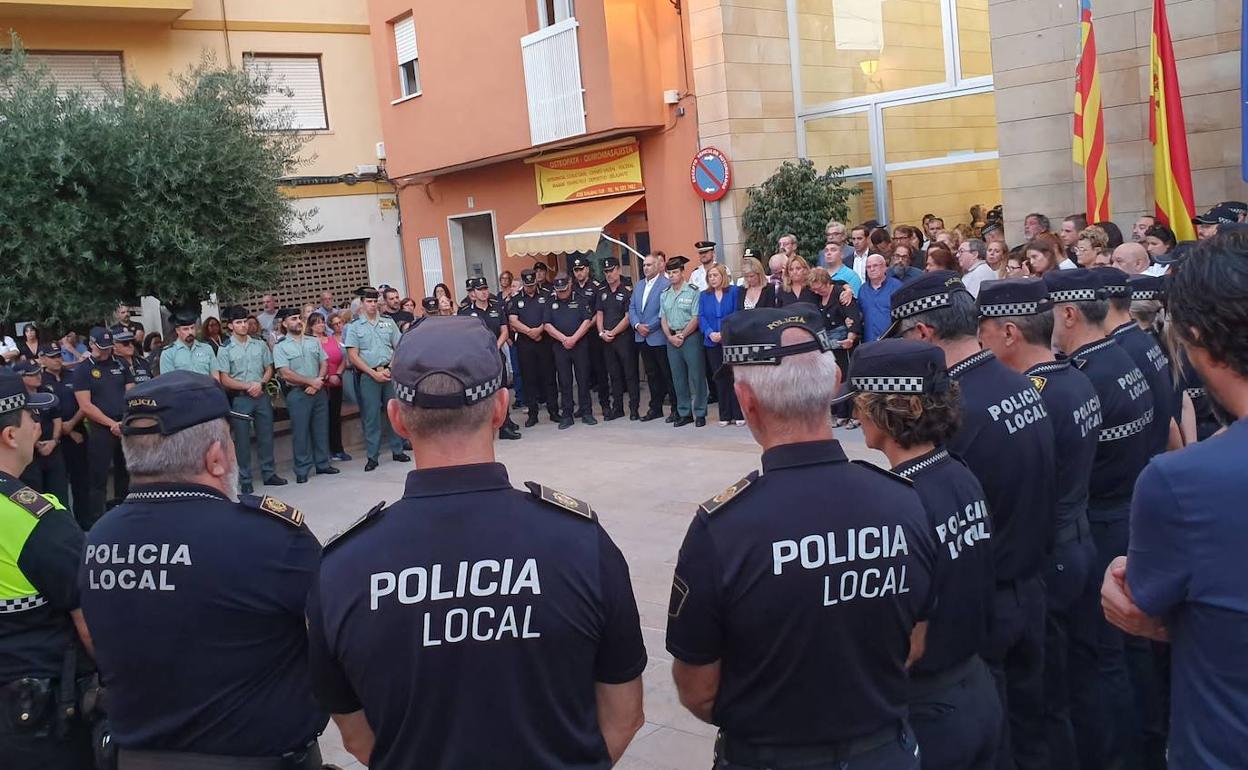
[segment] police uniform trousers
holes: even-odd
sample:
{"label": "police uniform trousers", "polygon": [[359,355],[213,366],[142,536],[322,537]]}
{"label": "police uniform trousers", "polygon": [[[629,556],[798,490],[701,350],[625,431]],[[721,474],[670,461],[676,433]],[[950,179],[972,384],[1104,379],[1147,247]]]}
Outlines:
{"label": "police uniform trousers", "polygon": [[113,435],[107,427],[93,422],[88,428],[87,453],[89,488],[89,501],[85,512],[75,511],[85,530],[103,515],[108,497],[108,484],[110,469],[113,477],[115,498],[121,499],[128,493],[129,479],[119,437]]}
{"label": "police uniform trousers", "polygon": [[[590,384],[590,361],[589,342],[583,337],[569,351],[560,342],[552,340],[551,344],[558,385],[560,414],[562,418],[592,416],[592,404]],[[573,376],[576,381],[579,410],[573,400]]]}
{"label": "police uniform trousers", "polygon": [[996,766],[1002,770],[1045,770],[1048,766],[1044,716],[1045,587],[1040,576],[997,582],[993,599],[992,622],[983,655],[993,675],[1005,715]]}
{"label": "police uniform trousers", "polygon": [[927,676],[912,675],[909,694],[909,718],[919,745],[922,770],[991,770],[995,767],[1004,716],[994,680],[986,665],[977,654],[946,671]]}
{"label": "police uniform trousers", "polygon": [[667,345],[667,352],[677,403],[678,414],[682,417],[706,417],[708,390],[706,385],[703,334],[696,330],[691,336],[686,337],[681,346]]}
{"label": "police uniform trousers", "polygon": [[72,721],[65,736],[61,738],[52,735],[50,727],[28,732],[16,730],[13,726],[17,719],[7,698],[0,698],[0,766],[8,770],[91,770],[96,767],[93,751],[90,727],[78,719]]}
{"label": "police uniform trousers", "polygon": [[[80,426],[70,434],[63,437],[60,447],[64,460],[73,504],[68,501],[61,501],[73,510],[81,525],[84,512],[88,509],[90,499],[87,454],[87,432]],[[74,436],[81,439],[81,443],[76,442]]]}
{"label": "police uniform trousers", "polygon": [[591,387],[596,391],[604,416],[610,412],[610,388],[605,357],[605,343],[598,335],[596,327],[592,325],[586,335],[588,339],[589,379]]}
{"label": "police uniform trousers", "polygon": [[[834,348],[833,353],[843,380],[849,370],[849,361],[852,350],[840,348]],[[842,419],[848,419],[852,417],[853,403],[853,399],[846,399],[840,403],[832,406],[832,413],[834,417]]]}
{"label": "police uniform trousers", "polygon": [[321,770],[323,760],[318,744],[314,742],[303,751],[286,758],[276,757],[246,757],[202,754],[190,752],[119,750],[118,770],[196,770]]}
{"label": "police uniform trousers", "polygon": [[510,365],[512,384],[514,388],[515,398],[515,403],[520,404],[525,403],[523,388],[522,378],[517,347],[517,342],[513,336],[507,347],[507,354]]}
{"label": "police uniform trousers", "polygon": [[828,745],[772,746],[738,746],[721,731],[716,741],[713,770],[814,770],[920,770],[921,749],[909,724],[904,721],[861,738]]}
{"label": "police uniform trousers", "polygon": [[548,412],[552,420],[558,420],[558,403],[555,383],[553,354],[551,348],[552,340],[545,336],[536,342],[524,335],[520,335],[517,340],[517,349],[521,372],[525,383],[525,403],[530,417],[536,417],[539,409],[539,398],[544,395]]}
{"label": "police uniform trousers", "polygon": [[329,401],[329,446],[331,454],[337,455],[345,453],[342,441],[342,409],[344,393],[345,378],[343,384],[337,387],[326,385],[326,389]]}
{"label": "police uniform trousers", "polygon": [[64,504],[69,500],[69,482],[63,454],[59,444],[48,456],[42,456],[36,451],[33,459],[19,478],[27,485],[39,492],[52,494]]}
{"label": "police uniform trousers", "polygon": [[624,392],[628,392],[630,413],[638,413],[640,402],[640,392],[637,367],[637,352],[631,331],[626,330],[610,341],[602,341],[611,398],[611,407],[605,411],[624,415]]}
{"label": "police uniform trousers", "polygon": [[328,398],[322,389],[310,397],[300,386],[294,386],[285,396],[290,419],[293,448],[294,469],[297,476],[306,477],[315,468],[320,470],[329,466],[328,415]]}
{"label": "police uniform trousers", "polygon": [[1085,514],[1080,514],[1078,519],[1058,531],[1045,576],[1046,597],[1044,709],[1050,768],[1079,768],[1072,718],[1070,696],[1071,688],[1069,663],[1072,625],[1077,604],[1087,589],[1095,559],[1095,551]]}
{"label": "police uniform trousers", "polygon": [[645,371],[649,393],[649,413],[653,415],[661,415],[665,399],[674,403],[675,397],[671,369],[667,353],[667,345],[653,346],[643,342],[637,343]]}
{"label": "police uniform trousers", "polygon": [[[358,373],[356,378],[360,413],[366,448],[367,458],[374,460],[378,458],[383,437],[393,454],[397,454],[403,451],[402,439],[392,431],[388,417],[385,412],[385,406],[394,396],[393,382],[380,383],[364,373]],[[318,467],[323,466],[318,461]]]}
{"label": "police uniform trousers", "polygon": [[233,396],[232,410],[251,417],[252,421],[236,418],[231,418],[236,455],[239,469],[239,478],[241,482],[252,482],[251,466],[251,433],[254,426],[258,454],[260,459],[261,479],[269,478],[275,474],[274,450],[274,420],[272,404],[267,393],[263,393],[257,399],[244,393]]}
{"label": "police uniform trousers", "polygon": [[[735,391],[731,385],[726,385],[720,389],[718,397],[718,412],[720,421],[735,421],[744,419],[735,395]],[[713,377],[723,364],[723,346],[718,344],[710,347],[704,347],[707,375]]]}

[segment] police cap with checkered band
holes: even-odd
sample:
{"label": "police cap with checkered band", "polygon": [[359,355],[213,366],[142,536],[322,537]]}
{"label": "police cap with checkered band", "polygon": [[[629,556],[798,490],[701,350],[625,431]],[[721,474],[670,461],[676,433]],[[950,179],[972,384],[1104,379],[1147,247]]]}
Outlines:
{"label": "police cap with checkered band", "polygon": [[986,281],[981,284],[977,299],[980,317],[985,318],[1036,315],[1052,309],[1048,288],[1040,277],[1026,277],[1016,279],[1007,279]]}
{"label": "police cap with checkered band", "polygon": [[844,387],[833,403],[839,403],[859,393],[918,395],[941,393],[947,391],[950,380],[947,374],[945,355],[942,350],[931,344],[915,340],[895,339],[884,339],[858,347],[852,354]]}
{"label": "police cap with checkered band", "polygon": [[1046,273],[1043,279],[1049,291],[1051,300],[1055,303],[1085,302],[1106,299],[1103,280],[1094,271],[1083,268],[1069,270],[1056,270]]}
{"label": "police cap with checkered band", "polygon": [[[447,316],[421,319],[402,337],[393,357],[392,370],[396,398],[405,403],[424,408],[457,408],[472,405],[488,398],[502,387],[504,374],[495,339],[477,318],[469,316]],[[421,381],[433,374],[445,374],[463,385],[461,391],[448,394],[425,394],[419,392]]]}
{"label": "police cap with checkered band", "polygon": [[0,369],[0,415],[26,409],[32,410],[50,408],[58,403],[57,396],[51,393],[37,392],[28,394],[21,375],[12,369]]}
{"label": "police cap with checkered band", "polygon": [[[784,357],[812,351],[827,352],[832,349],[832,343],[826,335],[823,318],[818,309],[808,303],[796,303],[782,308],[757,308],[746,313],[734,313],[725,318],[720,328],[723,353],[723,365],[716,373],[717,378],[729,378],[733,366],[758,365],[778,365]],[[788,345],[781,345],[784,330],[794,328],[809,332],[811,341]]]}
{"label": "police cap with checkered band", "polygon": [[898,335],[901,320],[934,309],[950,306],[954,295],[960,292],[970,294],[956,272],[943,270],[927,272],[905,283],[892,294],[891,301],[891,313],[892,323],[882,336],[886,338]]}

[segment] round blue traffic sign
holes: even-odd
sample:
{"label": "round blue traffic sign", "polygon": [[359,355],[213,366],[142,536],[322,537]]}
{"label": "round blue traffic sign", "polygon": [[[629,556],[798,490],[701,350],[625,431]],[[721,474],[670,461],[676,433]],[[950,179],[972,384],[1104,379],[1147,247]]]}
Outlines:
{"label": "round blue traffic sign", "polygon": [[717,201],[725,196],[731,184],[731,171],[728,159],[721,151],[712,147],[701,149],[696,155],[691,163],[690,176],[691,184],[698,195],[706,201]]}

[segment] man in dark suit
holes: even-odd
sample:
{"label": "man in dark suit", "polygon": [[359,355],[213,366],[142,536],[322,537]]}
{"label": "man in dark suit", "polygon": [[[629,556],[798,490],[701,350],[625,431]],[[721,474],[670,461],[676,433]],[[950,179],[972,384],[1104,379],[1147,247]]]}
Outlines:
{"label": "man in dark suit", "polygon": [[[649,409],[640,421],[649,421],[663,416],[662,409],[664,398],[673,394],[670,367],[666,353],[666,339],[660,324],[660,298],[669,283],[663,273],[665,255],[655,252],[645,257],[643,263],[644,279],[634,288],[629,309],[629,322],[634,330],[634,337],[639,346],[645,369],[650,394]],[[668,423],[675,419],[675,407],[668,419]]]}

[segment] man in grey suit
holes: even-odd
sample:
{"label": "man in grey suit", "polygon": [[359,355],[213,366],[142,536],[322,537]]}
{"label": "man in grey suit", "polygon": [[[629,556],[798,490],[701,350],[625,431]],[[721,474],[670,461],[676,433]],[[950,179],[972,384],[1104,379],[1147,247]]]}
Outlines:
{"label": "man in grey suit", "polygon": [[[674,394],[666,348],[666,339],[660,324],[660,298],[669,283],[662,271],[666,258],[662,252],[656,251],[645,257],[643,263],[644,279],[634,288],[629,309],[629,322],[634,331],[645,369],[650,394],[649,409],[640,421],[649,421],[663,416],[662,406],[665,398]],[[675,406],[665,421],[672,422],[675,418]]]}

